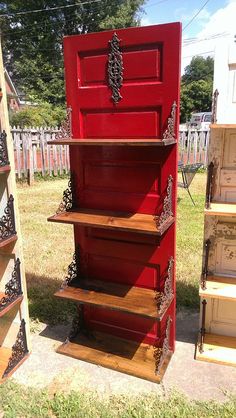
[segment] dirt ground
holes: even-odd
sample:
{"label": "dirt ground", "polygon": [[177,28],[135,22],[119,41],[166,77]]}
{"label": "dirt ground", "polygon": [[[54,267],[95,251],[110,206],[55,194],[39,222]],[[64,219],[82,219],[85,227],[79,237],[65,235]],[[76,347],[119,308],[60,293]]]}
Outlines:
{"label": "dirt ground", "polygon": [[199,312],[180,311],[177,316],[177,335],[176,350],[162,382],[160,385],[130,376],[98,366],[61,355],[54,352],[59,344],[64,341],[70,329],[70,325],[49,327],[43,324],[40,325],[40,332],[32,335],[32,352],[28,360],[14,373],[14,379],[20,384],[37,388],[47,388],[51,394],[60,391],[68,392],[72,390],[90,391],[96,391],[101,394],[146,394],[150,393],[165,394],[175,388],[192,399],[203,400],[213,399],[222,401],[226,399],[226,395],[235,391],[236,387],[236,368],[201,362],[194,360],[195,343],[197,339]]}

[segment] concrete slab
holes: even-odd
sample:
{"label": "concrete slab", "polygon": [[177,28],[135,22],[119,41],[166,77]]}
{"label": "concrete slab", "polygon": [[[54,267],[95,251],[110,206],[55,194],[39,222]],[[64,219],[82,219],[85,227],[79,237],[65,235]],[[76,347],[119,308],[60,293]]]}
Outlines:
{"label": "concrete slab", "polygon": [[13,377],[18,383],[35,388],[48,388],[51,394],[60,391],[68,392],[74,390],[88,391],[89,390],[96,391],[101,394],[126,394],[134,395],[155,393],[165,395],[174,388],[180,391],[192,399],[203,400],[211,399],[224,400],[226,394],[236,392],[236,368],[208,363],[198,362],[194,360],[195,343],[197,339],[199,312],[180,311],[177,316],[177,335],[176,350],[163,380],[160,385],[146,381],[98,366],[57,354],[55,350],[69,333],[70,327],[62,325],[53,327],[42,325],[40,333],[32,335],[32,353],[28,360],[17,370]]}

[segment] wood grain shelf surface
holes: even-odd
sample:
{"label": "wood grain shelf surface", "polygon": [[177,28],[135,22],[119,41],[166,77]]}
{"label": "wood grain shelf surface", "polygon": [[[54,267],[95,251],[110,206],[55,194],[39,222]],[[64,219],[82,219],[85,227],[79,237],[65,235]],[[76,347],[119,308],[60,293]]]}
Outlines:
{"label": "wood grain shelf surface", "polygon": [[81,333],[75,342],[67,342],[61,345],[57,350],[58,353],[88,362],[132,375],[140,378],[149,380],[158,383],[161,381],[173,353],[168,354],[158,375],[155,374],[154,347],[146,344],[141,344],[130,341],[106,334],[95,332],[91,337],[87,337],[82,334]]}
{"label": "wood grain shelf surface", "polygon": [[236,216],[236,203],[230,203],[212,202],[209,209],[205,209],[204,211],[205,215],[217,216]]}
{"label": "wood grain shelf surface", "polygon": [[174,221],[174,217],[170,216],[166,221],[161,228],[157,228],[153,215],[136,213],[113,212],[101,210],[85,209],[80,208],[80,209],[60,213],[48,218],[48,221],[55,222],[72,224],[117,230],[118,230],[148,234],[162,235]]}
{"label": "wood grain shelf surface", "polygon": [[0,347],[0,383],[1,383],[5,380],[3,377],[3,375],[7,367],[9,359],[10,359],[12,352],[11,348]]}
{"label": "wood grain shelf surface", "polygon": [[[19,296],[11,303],[5,307],[1,309],[1,303],[0,304],[0,317],[4,316],[4,315],[16,305],[18,304],[23,300],[23,296],[21,296],[23,295]],[[0,293],[0,303],[1,301],[1,299],[6,296],[5,293],[1,292]]]}
{"label": "wood grain shelf surface", "polygon": [[6,247],[10,244],[16,241],[17,241],[17,235],[14,235],[10,237],[2,240],[0,240],[0,248]]}
{"label": "wood grain shelf surface", "polygon": [[208,298],[209,297],[220,299],[228,299],[235,300],[236,302],[236,278],[220,276],[208,276],[208,278],[206,282],[206,288],[204,291],[200,286],[199,295],[202,297]]}
{"label": "wood grain shelf surface", "polygon": [[66,139],[54,140],[48,141],[48,144],[53,145],[67,145],[100,146],[163,146],[172,145],[176,143],[175,138],[171,139],[167,139],[149,138],[145,139],[141,138],[115,138],[111,139],[107,138],[80,138],[76,139],[72,138],[70,139]]}
{"label": "wood grain shelf surface", "polygon": [[4,347],[0,347],[0,384],[2,383],[13,374],[18,367],[29,357],[29,354],[26,354],[17,364],[7,375],[8,376],[3,377],[3,375],[8,365],[9,360],[12,354],[12,349],[10,348]]}
{"label": "wood grain shelf surface", "polygon": [[2,174],[10,172],[11,168],[10,165],[4,165],[6,166],[1,166],[0,169],[0,174]]}
{"label": "wood grain shelf surface", "polygon": [[83,304],[87,304],[95,306],[99,306],[105,308],[134,314],[150,318],[160,319],[164,313],[160,314],[157,308],[157,303],[155,299],[157,292],[151,290],[138,287],[132,287],[125,285],[97,280],[86,280],[88,279],[79,281],[80,286],[76,287],[68,286],[56,292],[55,296],[75,301]]}
{"label": "wood grain shelf surface", "polygon": [[204,349],[203,353],[200,353],[198,347],[196,353],[196,359],[198,360],[227,365],[236,366],[236,337],[225,336],[221,335],[213,334],[206,333],[204,339]]}

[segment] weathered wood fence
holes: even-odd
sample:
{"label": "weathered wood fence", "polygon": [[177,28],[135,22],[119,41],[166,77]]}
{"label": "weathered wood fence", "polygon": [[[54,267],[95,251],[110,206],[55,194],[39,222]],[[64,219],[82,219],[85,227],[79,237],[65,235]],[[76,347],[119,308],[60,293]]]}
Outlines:
{"label": "weathered wood fence", "polygon": [[[48,145],[48,141],[53,140],[59,128],[36,128],[22,129],[18,127],[13,127],[12,131],[14,146],[15,157],[16,175],[18,179],[27,178],[29,183],[33,182],[35,173],[40,173],[43,177],[47,175],[52,176],[62,175],[68,173],[70,168],[69,161],[69,153],[68,146],[64,145]],[[207,163],[207,154],[209,138],[209,131],[186,130],[180,132],[179,139],[179,160],[186,164],[201,162],[205,167]]]}

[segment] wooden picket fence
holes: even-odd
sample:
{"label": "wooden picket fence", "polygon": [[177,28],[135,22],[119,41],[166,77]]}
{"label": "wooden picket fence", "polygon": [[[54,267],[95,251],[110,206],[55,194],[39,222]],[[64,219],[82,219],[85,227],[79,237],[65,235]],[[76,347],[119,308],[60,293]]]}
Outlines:
{"label": "wooden picket fence", "polygon": [[[67,174],[70,169],[68,145],[48,145],[48,141],[53,140],[59,128],[44,127],[23,129],[19,127],[11,127],[14,145],[15,159],[16,175],[18,179],[27,178],[30,185],[34,180],[35,173],[40,173],[43,177],[48,176],[55,176]],[[185,164],[190,164],[198,162],[202,163],[205,168],[207,164],[207,154],[209,139],[209,131],[183,130],[179,136],[179,160]]]}

